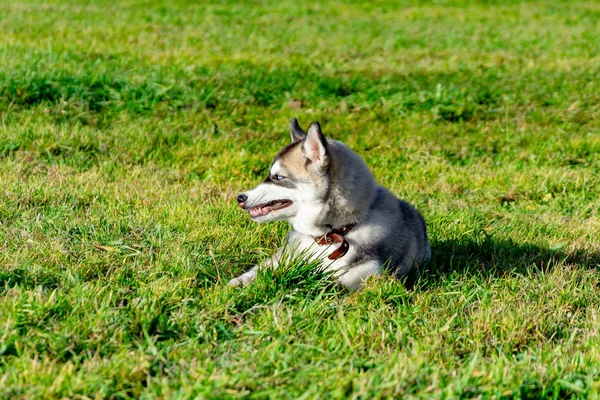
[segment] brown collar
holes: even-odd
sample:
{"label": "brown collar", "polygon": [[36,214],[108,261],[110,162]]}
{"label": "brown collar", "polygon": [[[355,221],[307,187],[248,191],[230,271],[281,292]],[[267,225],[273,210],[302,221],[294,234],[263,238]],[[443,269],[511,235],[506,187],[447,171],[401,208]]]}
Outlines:
{"label": "brown collar", "polygon": [[334,243],[341,243],[341,245],[332,253],[327,257],[331,260],[335,260],[344,256],[347,252],[349,248],[349,244],[344,237],[357,223],[352,223],[341,227],[340,229],[335,229],[319,237],[314,237],[315,242],[319,245],[330,245]]}

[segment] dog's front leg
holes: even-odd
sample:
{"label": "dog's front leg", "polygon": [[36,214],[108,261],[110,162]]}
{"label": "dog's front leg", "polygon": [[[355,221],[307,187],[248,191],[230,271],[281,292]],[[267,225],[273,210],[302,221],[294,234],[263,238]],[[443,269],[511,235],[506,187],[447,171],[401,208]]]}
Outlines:
{"label": "dog's front leg", "polygon": [[351,265],[336,271],[337,279],[338,282],[351,292],[355,291],[362,287],[366,279],[371,276],[381,274],[382,266],[380,262],[376,260],[362,260],[364,261],[357,262]]}
{"label": "dog's front leg", "polygon": [[258,271],[266,268],[270,268],[274,269],[279,266],[279,262],[281,255],[282,250],[278,250],[273,256],[267,259],[263,260],[260,264],[253,267],[249,270],[243,274],[237,277],[230,280],[228,286],[236,287],[245,286],[251,283],[254,279]]}

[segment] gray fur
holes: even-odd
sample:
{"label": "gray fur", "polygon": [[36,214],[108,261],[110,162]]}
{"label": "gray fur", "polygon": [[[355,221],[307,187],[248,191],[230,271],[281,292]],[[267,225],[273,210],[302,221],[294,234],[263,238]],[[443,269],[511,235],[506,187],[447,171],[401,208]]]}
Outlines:
{"label": "gray fur", "polygon": [[306,135],[306,133],[300,126],[296,118],[292,118],[290,122],[290,136],[291,134],[292,143],[300,141],[305,139]]}
{"label": "gray fur", "polygon": [[[387,189],[377,184],[370,170],[360,156],[341,142],[324,138],[318,123],[313,123],[305,135],[300,135],[296,128],[300,129],[296,119],[291,119],[290,128],[294,144],[286,147],[274,160],[268,176],[284,175],[285,179],[275,182],[264,182],[254,189],[244,193],[248,198],[241,206],[247,210],[259,208],[272,201],[283,200],[292,201],[291,206],[253,218],[259,222],[286,220],[293,226],[286,238],[286,246],[300,252],[309,251],[315,259],[319,259],[328,270],[334,271],[340,283],[351,290],[360,287],[368,276],[381,273],[385,265],[396,276],[406,275],[415,265],[422,265],[428,262],[431,256],[425,222],[416,209],[406,202],[398,199]],[[334,245],[328,248],[315,245],[313,238],[352,223],[357,224],[345,237],[350,245],[348,253],[333,262],[325,257],[336,249]],[[244,274],[230,281],[230,285],[237,286],[248,284],[260,268],[277,268],[281,254],[280,249],[274,256]]]}

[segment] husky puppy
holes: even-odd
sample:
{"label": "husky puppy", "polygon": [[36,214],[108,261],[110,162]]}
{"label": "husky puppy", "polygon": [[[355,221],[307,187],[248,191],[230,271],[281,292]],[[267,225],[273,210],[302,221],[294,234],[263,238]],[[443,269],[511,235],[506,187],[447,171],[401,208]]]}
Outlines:
{"label": "husky puppy", "polygon": [[[253,189],[239,195],[237,199],[239,206],[248,212],[253,220],[260,223],[277,220],[287,220],[293,228],[286,237],[284,248],[291,250],[296,254],[310,254],[312,259],[318,259],[325,270],[332,271],[338,282],[351,291],[359,288],[368,276],[380,274],[384,267],[397,277],[407,274],[416,265],[423,265],[430,260],[431,254],[424,220],[415,208],[406,202],[398,199],[386,188],[377,184],[371,172],[361,157],[341,142],[325,138],[318,123],[313,121],[307,132],[303,131],[294,117],[290,122],[291,144],[283,148],[274,159],[265,180]],[[260,269],[277,267],[283,255],[282,248],[270,258],[229,282],[230,286],[243,286],[251,282]]]}

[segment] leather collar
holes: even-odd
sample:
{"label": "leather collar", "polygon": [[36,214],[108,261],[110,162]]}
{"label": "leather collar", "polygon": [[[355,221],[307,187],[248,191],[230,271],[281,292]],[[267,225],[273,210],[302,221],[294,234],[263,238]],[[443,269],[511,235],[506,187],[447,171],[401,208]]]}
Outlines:
{"label": "leather collar", "polygon": [[331,260],[335,260],[344,256],[348,251],[349,247],[349,243],[344,237],[357,223],[352,223],[338,228],[340,229],[335,229],[319,237],[314,237],[315,242],[319,245],[330,245],[334,243],[341,243],[341,245],[332,253],[327,257]]}

